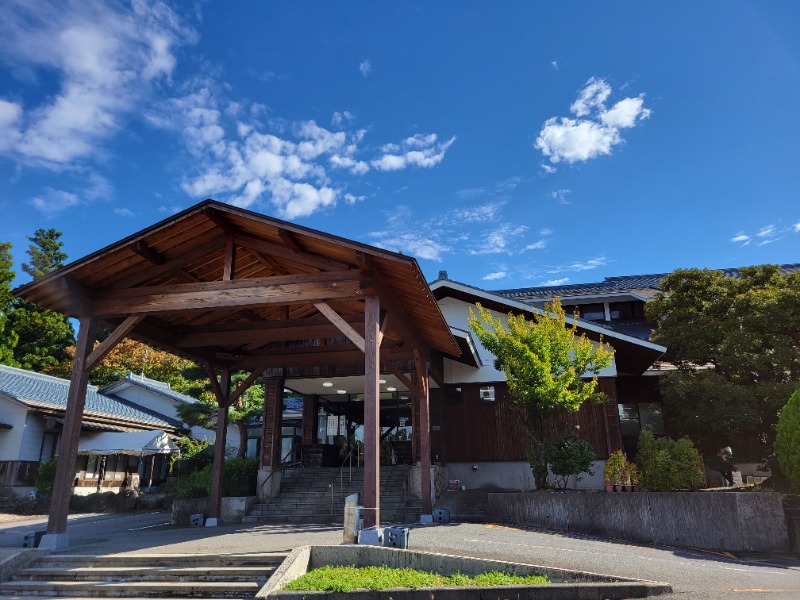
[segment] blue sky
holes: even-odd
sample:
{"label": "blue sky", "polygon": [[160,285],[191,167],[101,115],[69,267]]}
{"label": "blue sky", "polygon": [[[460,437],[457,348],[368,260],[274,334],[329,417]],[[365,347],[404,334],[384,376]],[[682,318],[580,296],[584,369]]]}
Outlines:
{"label": "blue sky", "polygon": [[661,272],[681,267],[724,267],[800,261],[800,2],[722,1],[651,3],[415,2],[118,2],[6,0],[0,7],[0,182],[0,241],[12,241],[17,265],[23,261],[28,236],[38,227],[54,227],[64,232],[65,249],[73,261],[208,197],[417,257],[429,280],[445,269],[453,279],[490,289],[594,281],[606,276]]}

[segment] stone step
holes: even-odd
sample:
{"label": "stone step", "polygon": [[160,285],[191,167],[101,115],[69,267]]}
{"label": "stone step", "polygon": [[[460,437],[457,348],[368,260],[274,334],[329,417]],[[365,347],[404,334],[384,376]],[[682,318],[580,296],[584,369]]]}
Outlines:
{"label": "stone step", "polygon": [[150,553],[122,554],[101,556],[72,554],[52,554],[42,558],[37,562],[36,567],[68,567],[72,568],[85,567],[136,567],[140,566],[151,567],[219,567],[274,566],[280,564],[287,555],[287,552],[268,552],[255,554],[225,554],[215,555],[193,554],[154,554]]}
{"label": "stone step", "polygon": [[0,584],[0,596],[46,596],[71,597],[75,596],[94,597],[152,597],[199,596],[214,598],[252,598],[262,585],[258,582],[160,582],[138,581],[116,582],[81,581],[13,581]]}
{"label": "stone step", "polygon": [[122,567],[118,566],[108,567],[91,566],[58,568],[54,567],[42,567],[26,568],[12,575],[11,581],[96,581],[101,582],[146,581],[229,581],[233,582],[252,581],[266,581],[275,570],[275,566],[237,566],[227,567],[214,567],[204,566],[192,567],[154,566]]}

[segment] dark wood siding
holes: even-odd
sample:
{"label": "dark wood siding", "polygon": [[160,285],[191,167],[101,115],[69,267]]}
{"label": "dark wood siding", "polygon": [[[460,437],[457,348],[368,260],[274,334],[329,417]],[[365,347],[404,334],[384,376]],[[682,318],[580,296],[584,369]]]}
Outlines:
{"label": "dark wood siding", "polygon": [[34,486],[35,480],[38,470],[39,463],[36,461],[0,461],[0,486]]}
{"label": "dark wood siding", "polygon": [[[460,394],[453,388],[441,391],[432,400],[432,425],[441,429],[432,431],[432,453],[444,462],[515,461],[527,460],[528,439],[521,415],[510,403],[507,385],[503,382],[479,384],[462,384]],[[586,404],[576,413],[563,413],[558,423],[554,421],[550,427],[550,435],[553,440],[570,432],[591,444],[600,459],[607,458],[609,449],[613,450],[621,446],[614,379],[601,379],[599,389],[607,395],[606,404]],[[496,397],[494,402],[481,401],[479,391],[483,385],[494,385]]]}

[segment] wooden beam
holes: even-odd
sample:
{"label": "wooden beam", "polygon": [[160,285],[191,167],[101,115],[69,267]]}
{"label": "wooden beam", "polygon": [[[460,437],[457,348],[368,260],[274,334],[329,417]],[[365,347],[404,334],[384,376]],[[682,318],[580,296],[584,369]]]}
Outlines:
{"label": "wooden beam", "polygon": [[431,463],[430,418],[429,386],[428,381],[428,361],[419,350],[415,348],[414,355],[416,387],[418,391],[417,400],[419,408],[420,448],[422,514],[432,514],[431,485],[430,471]]}
{"label": "wooden beam", "polygon": [[86,369],[91,370],[123,339],[144,319],[144,315],[135,315],[127,318],[96,348],[91,353],[86,359]]}
{"label": "wooden beam", "polygon": [[[333,309],[325,302],[315,302],[313,304],[316,309],[327,318],[355,345],[363,352],[365,348],[364,338],[346,321]],[[380,347],[380,339],[378,339],[378,344]]]}
{"label": "wooden beam", "polygon": [[293,251],[297,253],[304,253],[307,251],[300,246],[299,242],[298,242],[293,234],[284,228],[278,228],[278,232],[279,236],[283,243]]}
{"label": "wooden beam", "polygon": [[89,369],[86,368],[86,361],[92,349],[96,331],[96,322],[94,317],[81,317],[70,384],[68,393],[62,434],[58,450],[58,457],[47,529],[47,533],[53,535],[65,534],[73,481],[75,476],[75,466],[88,383]]}
{"label": "wooden beam", "polygon": [[163,265],[167,260],[159,253],[150,247],[142,240],[137,240],[129,245],[130,249],[155,265]]}
{"label": "wooden beam", "polygon": [[[300,352],[285,354],[276,354],[271,356],[269,362],[270,368],[280,368],[314,366],[332,366],[357,365],[363,362],[364,355],[361,351],[351,346],[352,350],[348,351],[340,350],[335,346],[321,346],[323,347],[302,348]],[[228,365],[237,370],[247,370],[256,368],[263,363],[263,356],[251,356],[217,353],[214,359],[215,363]],[[397,349],[380,349],[381,360],[389,360],[394,361],[409,360],[413,357],[410,348],[401,348]]]}
{"label": "wooden beam", "polygon": [[217,375],[216,370],[212,364],[207,361],[204,365],[206,372],[209,377],[212,390],[213,391],[218,404],[221,406],[225,404],[227,400],[227,395],[220,384]]}
{"label": "wooden beam", "polygon": [[322,270],[341,270],[349,268],[347,264],[306,253],[299,253],[283,246],[252,237],[245,234],[237,233],[235,236],[235,241],[237,245],[262,253],[268,257],[275,257]]}
{"label": "wooden beam", "polygon": [[107,316],[126,314],[159,313],[174,311],[267,305],[317,301],[343,297],[357,297],[363,294],[360,288],[360,274],[356,271],[338,271],[226,281],[193,283],[114,290],[103,293],[93,302],[94,315]]}
{"label": "wooden beam", "polygon": [[228,232],[226,235],[225,256],[225,260],[223,274],[223,281],[232,281],[235,277],[236,247],[234,241],[234,237],[232,232]]}
{"label": "wooden beam", "polygon": [[268,363],[263,365],[263,367],[254,369],[247,379],[240,383],[234,391],[230,395],[226,401],[226,406],[231,406],[237,402],[244,393],[253,385],[257,378],[261,376],[269,365]]}
{"label": "wooden beam", "polygon": [[379,441],[380,429],[380,388],[378,380],[380,373],[380,358],[378,342],[380,311],[380,299],[376,296],[368,296],[365,300],[365,346],[364,359],[365,381],[364,404],[364,468],[363,511],[364,527],[380,526],[380,445]]}
{"label": "wooden beam", "polygon": [[383,362],[382,366],[392,374],[415,395],[419,395],[421,393],[413,380],[407,376],[395,365],[389,362]]}
{"label": "wooden beam", "polygon": [[124,277],[112,287],[114,288],[133,288],[149,280],[156,279],[170,273],[173,273],[191,263],[201,258],[221,250],[224,246],[225,242],[224,238],[216,238],[200,246],[196,246],[176,257],[167,261],[160,265],[149,266],[137,273]]}

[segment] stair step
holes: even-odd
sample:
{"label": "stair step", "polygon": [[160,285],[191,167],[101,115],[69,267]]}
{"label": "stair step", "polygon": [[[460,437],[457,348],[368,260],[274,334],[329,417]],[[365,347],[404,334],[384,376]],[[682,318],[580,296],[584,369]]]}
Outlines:
{"label": "stair step", "polygon": [[274,566],[280,564],[287,555],[287,552],[267,552],[255,554],[224,554],[214,555],[192,554],[122,554],[101,556],[69,554],[52,554],[42,558],[37,564],[38,567],[136,567],[140,566],[151,567],[246,567]]}
{"label": "stair step", "polygon": [[62,581],[58,582],[40,581],[13,581],[0,584],[0,596],[18,595],[29,596],[35,595],[56,596],[119,597],[166,597],[179,595],[184,596],[196,596],[201,595],[219,598],[252,597],[262,586],[257,582],[148,582],[144,581],[106,582]]}
{"label": "stair step", "polygon": [[180,581],[190,579],[194,581],[232,581],[237,582],[257,580],[267,580],[276,567],[256,567],[250,566],[216,567],[201,566],[197,567],[161,567],[151,566],[129,567],[107,567],[85,566],[86,567],[64,568],[36,567],[24,569],[13,575],[12,581],[126,581],[146,580],[151,581]]}

